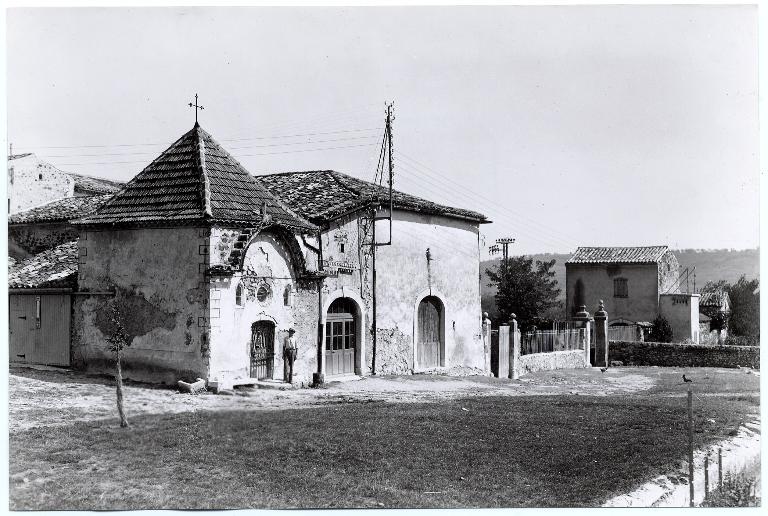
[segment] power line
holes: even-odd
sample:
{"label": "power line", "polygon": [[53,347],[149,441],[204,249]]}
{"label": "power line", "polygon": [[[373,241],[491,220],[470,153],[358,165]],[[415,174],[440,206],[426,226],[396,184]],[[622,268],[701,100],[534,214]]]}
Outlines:
{"label": "power line", "polygon": [[[491,212],[494,222],[497,226],[503,229],[507,229],[512,232],[521,234],[532,240],[534,240],[554,249],[559,249],[563,247],[571,247],[564,243],[556,241],[556,240],[530,232],[523,227],[514,226],[507,222],[504,216],[497,217]],[[416,177],[404,174],[400,176],[408,181],[418,182],[420,180]],[[430,184],[419,184],[419,186],[432,188],[436,185]],[[407,172],[411,170],[406,168]]]}
{"label": "power line", "polygon": [[[436,188],[441,189],[455,196],[466,197],[467,192],[479,198],[479,194],[475,194],[465,188],[460,191],[455,190],[443,183],[436,182],[431,178],[425,176],[421,178],[422,173],[400,160],[400,166],[416,175],[402,175],[403,178],[419,183],[421,187],[433,190]],[[506,222],[506,217],[495,218],[495,217],[494,223],[499,223],[500,226],[505,226],[514,231],[524,233],[530,238],[538,241],[554,248],[565,247],[572,247],[571,243],[555,236],[545,236],[530,232],[523,226],[519,227],[513,227]]]}
{"label": "power line", "polygon": [[[311,149],[304,149],[275,152],[244,154],[231,153],[235,158],[271,155],[290,154],[308,152],[332,150],[366,147],[376,145],[376,143],[369,143],[367,144],[363,144],[331,147]],[[98,165],[125,164],[148,163],[147,159],[138,161],[114,161],[100,162],[78,163],[58,163],[57,166],[75,166]]]}
{"label": "power line", "polygon": [[[262,136],[246,138],[230,138],[218,139],[219,141],[228,142],[277,139],[314,136],[372,131],[380,131],[380,127],[343,130],[320,132],[300,133],[296,134],[284,135]],[[20,146],[16,146],[25,149],[68,149],[91,148],[133,147],[169,145],[174,142],[169,142],[144,143],[122,144],[87,145],[59,146]]]}
{"label": "power line", "polygon": [[[566,234],[549,227],[534,220],[530,219],[519,213],[512,210],[507,207],[496,202],[475,192],[470,191],[475,196],[489,203],[496,205],[501,209],[521,218],[528,221],[530,223],[541,227],[548,231],[550,231],[554,234],[559,234],[568,238]],[[449,178],[442,175],[438,172],[432,169],[401,152],[398,152],[401,156],[423,169],[424,169],[424,173],[433,176],[441,181],[447,181],[456,185],[465,190],[465,186]]]}
{"label": "power line", "polygon": [[[556,240],[555,238],[534,232],[532,232],[523,225],[513,225],[508,222],[507,218],[494,210],[483,210],[491,216],[496,227],[509,230],[511,232],[520,234],[531,240],[534,240],[553,249],[560,249],[564,247],[571,247],[570,244]],[[417,177],[406,175],[402,175],[406,180],[418,183],[423,188],[433,188],[437,185],[430,183],[420,183],[422,180]],[[413,171],[406,167],[406,170]]]}
{"label": "power line", "polygon": [[[334,139],[310,141],[298,142],[278,143],[259,145],[250,145],[234,147],[228,147],[227,150],[237,150],[259,148],[265,148],[285,146],[305,145],[357,140],[376,138],[376,136],[357,136],[359,137],[338,138]],[[157,152],[126,152],[124,153],[109,153],[87,154],[73,154],[55,155],[41,154],[41,157],[48,158],[63,158],[86,157],[117,156],[129,156],[152,155],[157,155]]]}
{"label": "power line", "polygon": [[[538,226],[544,230],[551,233],[554,237],[558,234],[565,236],[565,238],[556,237],[563,243],[569,243],[569,245],[577,245],[576,241],[572,241],[565,234],[536,221],[530,219],[519,213],[490,199],[468,189],[463,185],[446,177],[441,175],[437,172],[422,164],[413,158],[409,157],[400,151],[398,154],[424,169],[423,174],[427,174],[442,182],[446,181],[454,184],[478,198],[488,203],[496,205],[500,209],[505,211],[528,222],[533,225]],[[434,175],[429,172],[430,169]]]}

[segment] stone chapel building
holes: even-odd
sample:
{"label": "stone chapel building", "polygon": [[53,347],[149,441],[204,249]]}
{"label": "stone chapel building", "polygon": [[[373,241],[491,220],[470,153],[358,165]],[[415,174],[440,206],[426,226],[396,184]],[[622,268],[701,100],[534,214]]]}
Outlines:
{"label": "stone chapel building", "polygon": [[304,384],[345,375],[400,374],[427,371],[487,373],[487,353],[481,336],[479,225],[489,221],[479,213],[441,205],[395,191],[391,221],[378,219],[389,215],[388,189],[331,170],[252,176],[197,123],[119,191],[90,214],[72,223],[79,230],[77,296],[73,296],[71,357],[74,367],[104,372],[112,368],[113,355],[107,344],[111,326],[105,309],[113,291],[132,342],[124,353],[123,372],[130,379],[167,383],[200,377],[219,389],[260,380],[283,380],[282,341],[290,327],[296,330],[300,349],[294,371],[295,383]]}

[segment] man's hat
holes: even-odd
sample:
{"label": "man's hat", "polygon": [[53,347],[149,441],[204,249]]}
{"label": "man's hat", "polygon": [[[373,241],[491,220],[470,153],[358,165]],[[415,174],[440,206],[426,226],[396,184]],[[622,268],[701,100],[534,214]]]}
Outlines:
{"label": "man's hat", "polygon": [[291,327],[288,331],[288,333],[295,333],[295,330],[292,328]]}

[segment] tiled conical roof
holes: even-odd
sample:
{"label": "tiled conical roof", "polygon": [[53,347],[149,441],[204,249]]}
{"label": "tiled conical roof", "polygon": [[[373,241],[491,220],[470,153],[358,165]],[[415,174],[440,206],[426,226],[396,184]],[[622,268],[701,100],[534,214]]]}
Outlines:
{"label": "tiled conical roof", "polygon": [[263,220],[263,207],[266,202],[266,213],[274,224],[298,230],[315,230],[315,226],[292,211],[252,177],[246,169],[241,165],[196,123],[194,127],[180,138],[136,176],[106,203],[93,213],[76,222],[82,224],[146,225],[155,223],[180,225],[205,223],[260,224]]}

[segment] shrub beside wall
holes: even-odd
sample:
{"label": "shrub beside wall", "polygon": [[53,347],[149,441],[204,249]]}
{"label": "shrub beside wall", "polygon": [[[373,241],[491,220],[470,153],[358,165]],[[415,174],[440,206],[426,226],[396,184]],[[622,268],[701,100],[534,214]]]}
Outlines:
{"label": "shrub beside wall", "polygon": [[706,367],[717,367],[734,368],[738,366],[759,369],[760,365],[760,349],[756,346],[721,346],[669,343],[643,342],[609,341],[609,361],[621,361],[624,365],[641,366]]}

